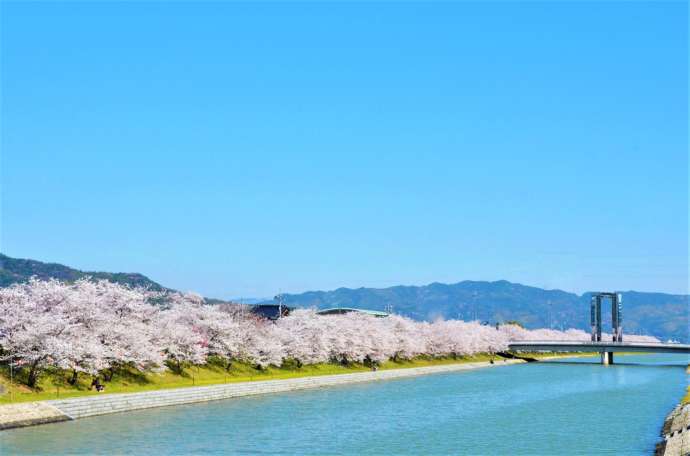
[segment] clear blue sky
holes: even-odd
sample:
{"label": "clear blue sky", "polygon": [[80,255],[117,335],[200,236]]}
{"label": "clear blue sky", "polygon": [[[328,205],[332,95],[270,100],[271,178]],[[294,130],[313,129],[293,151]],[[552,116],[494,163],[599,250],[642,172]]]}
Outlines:
{"label": "clear blue sky", "polygon": [[313,289],[502,279],[579,292],[590,289],[627,289],[688,292],[688,8],[686,3],[360,3],[337,4],[137,3],[2,3],[2,203],[1,250],[8,255],[63,263],[86,270],[140,271],[165,285],[217,297],[262,296]]}

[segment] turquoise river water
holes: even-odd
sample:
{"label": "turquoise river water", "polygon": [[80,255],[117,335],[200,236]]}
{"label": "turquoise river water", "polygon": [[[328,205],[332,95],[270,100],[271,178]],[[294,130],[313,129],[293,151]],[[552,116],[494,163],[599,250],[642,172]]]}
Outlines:
{"label": "turquoise river water", "polygon": [[684,370],[689,358],[675,355],[616,356],[618,364],[603,367],[590,358],[509,366],[454,373],[253,397],[119,414],[0,432],[0,454],[147,454],[234,454],[363,455],[416,454],[420,455],[473,454],[515,455],[598,454],[635,455],[652,453],[665,417],[683,395],[688,380]]}

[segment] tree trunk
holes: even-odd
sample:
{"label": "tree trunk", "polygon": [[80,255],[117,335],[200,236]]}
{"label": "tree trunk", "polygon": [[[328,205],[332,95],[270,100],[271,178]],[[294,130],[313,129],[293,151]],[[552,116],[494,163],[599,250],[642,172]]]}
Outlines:
{"label": "tree trunk", "polygon": [[77,383],[78,377],[78,373],[76,369],[74,369],[72,375],[72,376],[69,381],[69,384],[74,385]]}
{"label": "tree trunk", "polygon": [[35,388],[38,378],[39,371],[38,366],[39,362],[38,360],[31,364],[31,365],[28,377],[27,385],[31,388]]}
{"label": "tree trunk", "polygon": [[103,375],[104,379],[104,381],[111,381],[113,377],[115,372],[115,368],[114,367],[110,367]]}
{"label": "tree trunk", "polygon": [[229,372],[232,366],[232,361],[230,360],[228,360],[226,366],[226,372]]}

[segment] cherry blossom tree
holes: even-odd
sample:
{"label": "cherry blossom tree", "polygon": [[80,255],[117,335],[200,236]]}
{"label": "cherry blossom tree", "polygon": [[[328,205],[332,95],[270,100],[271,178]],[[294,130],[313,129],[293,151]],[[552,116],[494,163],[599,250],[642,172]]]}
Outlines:
{"label": "cherry blossom tree", "polygon": [[146,302],[148,296],[145,291],[133,289],[104,281],[94,282],[84,279],[68,285],[55,280],[41,281],[31,279],[28,283],[0,289],[0,344],[5,358],[28,367],[28,385],[35,386],[40,370],[50,366],[73,370],[73,382],[78,372],[94,373],[113,366],[131,363],[142,369],[158,363],[160,358],[150,336],[154,331],[150,324],[157,310]]}
{"label": "cherry blossom tree", "polygon": [[400,316],[392,315],[385,319],[385,323],[392,338],[391,343],[393,352],[391,358],[395,361],[403,359],[408,360],[423,354],[428,354],[428,341],[426,335],[426,326]]}
{"label": "cherry blossom tree", "polygon": [[277,323],[282,344],[285,348],[285,356],[296,361],[298,365],[324,363],[329,361],[330,353],[327,336],[328,322],[323,316],[318,316],[314,310],[299,309],[294,311],[287,317],[279,319]]}

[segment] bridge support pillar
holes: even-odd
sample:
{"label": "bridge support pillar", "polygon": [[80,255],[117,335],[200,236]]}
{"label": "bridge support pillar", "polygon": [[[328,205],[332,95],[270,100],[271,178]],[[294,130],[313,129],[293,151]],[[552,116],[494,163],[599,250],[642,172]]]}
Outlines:
{"label": "bridge support pillar", "polygon": [[614,364],[613,356],[613,352],[602,352],[601,355],[601,364],[604,365]]}

